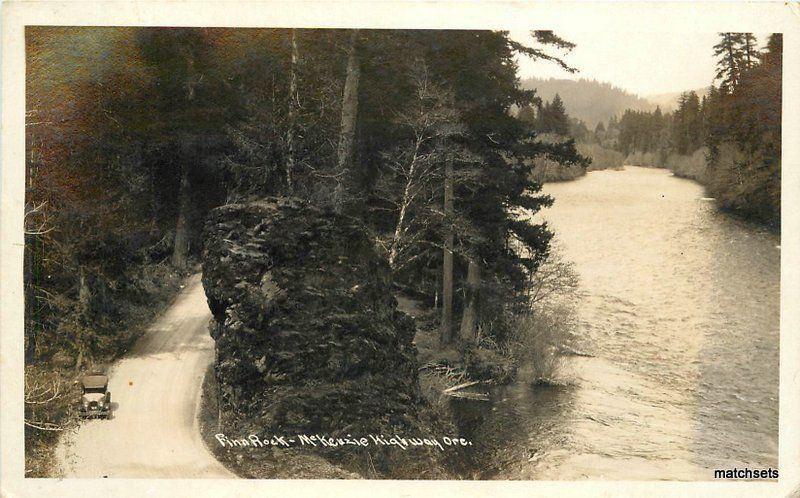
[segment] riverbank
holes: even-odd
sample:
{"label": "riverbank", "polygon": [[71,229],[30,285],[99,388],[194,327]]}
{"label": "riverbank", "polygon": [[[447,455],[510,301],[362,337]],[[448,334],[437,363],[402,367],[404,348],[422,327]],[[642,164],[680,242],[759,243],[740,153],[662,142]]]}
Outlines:
{"label": "riverbank", "polygon": [[708,148],[702,147],[690,155],[683,155],[672,153],[663,158],[662,155],[650,152],[645,153],[641,152],[634,152],[627,155],[624,160],[627,165],[645,168],[651,168],[666,169],[672,171],[675,176],[693,180],[705,186],[707,179],[707,170],[706,157],[708,153]]}

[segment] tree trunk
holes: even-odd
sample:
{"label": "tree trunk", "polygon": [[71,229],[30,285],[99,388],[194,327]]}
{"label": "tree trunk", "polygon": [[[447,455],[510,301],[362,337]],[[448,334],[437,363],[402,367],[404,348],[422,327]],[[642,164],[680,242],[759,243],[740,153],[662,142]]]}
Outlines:
{"label": "tree trunk", "polygon": [[179,208],[176,226],[172,259],[173,265],[178,268],[185,268],[187,263],[189,243],[189,224],[190,192],[188,174],[188,167],[184,165],[182,169],[178,200]]}
{"label": "tree trunk", "polygon": [[[79,266],[78,296],[79,312],[84,316],[89,310],[92,298],[91,291],[87,278],[85,269],[83,265]],[[75,365],[75,370],[78,371],[82,368],[84,361],[84,353],[85,349],[83,329],[79,328],[78,336],[74,339],[78,350],[78,354]]]}
{"label": "tree trunk", "polygon": [[293,183],[292,176],[294,168],[294,157],[295,153],[294,146],[294,135],[296,123],[297,89],[297,78],[298,48],[296,34],[296,29],[291,29],[291,69],[289,93],[288,121],[287,136],[287,150],[286,169],[285,174],[287,187],[287,191],[290,195],[293,190]]}
{"label": "tree trunk", "polygon": [[465,301],[465,307],[462,316],[460,331],[460,337],[465,340],[475,341],[477,338],[477,308],[479,296],[480,278],[480,267],[474,258],[469,259],[467,282],[467,293]]}
{"label": "tree trunk", "polygon": [[388,259],[389,266],[394,272],[396,269],[396,262],[399,250],[400,239],[404,231],[404,221],[407,208],[404,197],[401,207],[397,223],[390,248]]}
{"label": "tree trunk", "polygon": [[82,313],[87,312],[89,308],[91,300],[91,291],[87,279],[85,272],[85,268],[83,266],[79,266],[79,285],[78,296],[79,308]]}
{"label": "tree trunk", "polygon": [[[186,268],[189,249],[189,225],[190,193],[188,155],[189,143],[182,141],[180,146],[181,150],[181,174],[178,199],[178,210],[172,258],[172,264],[176,267],[181,269]],[[187,106],[195,98],[195,87],[201,80],[195,77],[194,62],[193,57],[190,52],[187,56],[186,101]]]}
{"label": "tree trunk", "polygon": [[389,264],[392,270],[396,270],[396,261],[400,246],[400,242],[406,230],[405,221],[408,208],[412,201],[412,190],[419,151],[421,144],[421,140],[417,139],[414,152],[409,168],[409,170],[401,202],[401,206],[396,227],[393,236],[388,258]]}
{"label": "tree trunk", "polygon": [[[25,298],[24,308],[27,313],[35,313],[36,303],[36,297],[33,267],[34,263],[34,259],[33,254],[35,241],[32,236],[25,244],[24,251],[24,276]],[[27,341],[25,345],[25,365],[31,365],[35,362],[36,340],[36,333],[37,327],[33,326],[26,326],[25,333],[25,337]]]}
{"label": "tree trunk", "polygon": [[340,137],[337,152],[337,172],[340,176],[338,185],[334,194],[334,203],[337,211],[342,211],[346,195],[346,183],[349,179],[349,172],[355,133],[358,107],[358,90],[360,74],[360,67],[358,58],[357,47],[358,30],[352,30],[348,51],[348,57],[345,82],[342,101]]}
{"label": "tree trunk", "polygon": [[83,360],[84,350],[83,346],[79,343],[78,348],[78,355],[76,359],[75,366],[75,371],[77,372],[81,370],[83,364]]}
{"label": "tree trunk", "polygon": [[452,342],[453,286],[453,230],[451,225],[453,217],[453,169],[452,162],[448,160],[445,163],[444,202],[444,214],[445,218],[444,233],[443,267],[442,314],[440,337],[440,344],[443,345]]}

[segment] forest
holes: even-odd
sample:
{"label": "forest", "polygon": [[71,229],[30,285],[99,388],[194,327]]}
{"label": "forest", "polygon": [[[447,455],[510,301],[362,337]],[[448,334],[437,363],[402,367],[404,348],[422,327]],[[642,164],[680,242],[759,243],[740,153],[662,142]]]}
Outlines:
{"label": "forest", "polygon": [[272,196],[287,197],[358,220],[391,270],[393,289],[434,309],[439,348],[484,343],[496,350],[518,335],[514,324],[531,309],[530,291],[553,285],[559,271],[539,272],[548,261],[551,232],[545,223],[532,221],[533,214],[554,202],[531,177],[531,161],[542,156],[562,164],[586,164],[571,142],[540,141],[536,129],[514,115],[512,109],[541,104],[534,91],[522,88],[516,74],[515,55],[547,60],[568,68],[560,57],[574,46],[550,31],[533,31],[530,47],[513,40],[503,31],[399,31],[189,28],[102,28],[32,27],[27,30],[25,277],[26,436],[30,476],[47,473],[41,460],[53,438],[70,423],[70,400],[65,387],[83,370],[113,360],[129,348],[147,323],[178,289],[184,276],[196,270],[206,216],[213,208]]}

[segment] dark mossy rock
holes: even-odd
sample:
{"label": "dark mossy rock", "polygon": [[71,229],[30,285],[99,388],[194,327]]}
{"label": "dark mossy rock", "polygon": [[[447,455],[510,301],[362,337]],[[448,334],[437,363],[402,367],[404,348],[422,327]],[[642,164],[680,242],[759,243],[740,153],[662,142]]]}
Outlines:
{"label": "dark mossy rock", "polygon": [[203,284],[215,320],[211,333],[216,342],[215,372],[220,386],[222,410],[261,429],[285,434],[323,432],[331,435],[379,432],[393,428],[417,427],[417,406],[420,402],[413,320],[399,311],[390,286],[390,268],[376,253],[370,237],[357,220],[292,199],[270,198],[262,201],[222,206],[212,211],[206,224],[203,259]]}

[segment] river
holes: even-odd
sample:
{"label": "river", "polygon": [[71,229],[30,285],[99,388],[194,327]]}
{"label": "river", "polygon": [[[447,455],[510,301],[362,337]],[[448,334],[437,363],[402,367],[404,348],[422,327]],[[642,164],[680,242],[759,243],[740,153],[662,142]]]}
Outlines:
{"label": "river", "polygon": [[697,183],[672,176],[668,170],[628,167],[621,171],[594,171],[579,180],[546,185],[543,191],[555,197],[555,205],[540,214],[556,232],[561,255],[574,263],[580,282],[575,331],[590,356],[566,356],[563,387],[531,387],[522,370],[516,383],[492,390],[490,402],[454,401],[460,430],[478,443],[474,479],[538,479],[713,480],[713,469],[777,467],[780,237],[721,213]]}

